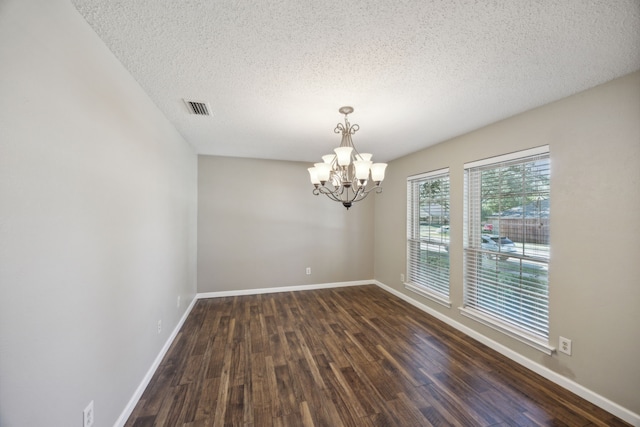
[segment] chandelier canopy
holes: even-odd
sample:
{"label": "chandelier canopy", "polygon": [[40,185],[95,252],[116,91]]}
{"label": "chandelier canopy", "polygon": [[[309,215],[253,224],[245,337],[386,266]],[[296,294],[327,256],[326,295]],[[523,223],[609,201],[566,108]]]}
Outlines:
{"label": "chandelier canopy", "polygon": [[[340,147],[334,149],[335,154],[322,155],[323,162],[314,164],[314,167],[308,168],[311,182],[314,186],[313,195],[324,194],[332,200],[339,202],[348,210],[354,203],[364,199],[373,189],[377,193],[382,192],[381,182],[383,181],[387,164],[371,162],[372,154],[368,153],[359,153],[353,144],[352,137],[360,128],[357,124],[351,125],[348,120],[348,115],[354,111],[351,106],[340,107],[339,112],[345,116],[343,124],[339,122],[333,132],[342,134]],[[370,181],[374,183],[367,188]]]}

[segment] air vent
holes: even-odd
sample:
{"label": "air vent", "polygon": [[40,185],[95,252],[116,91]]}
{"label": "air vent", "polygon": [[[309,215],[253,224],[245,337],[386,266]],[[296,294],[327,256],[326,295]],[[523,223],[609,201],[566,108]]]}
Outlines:
{"label": "air vent", "polygon": [[185,99],[184,101],[188,109],[191,114],[209,116],[211,115],[210,109],[207,103],[199,101],[190,101]]}

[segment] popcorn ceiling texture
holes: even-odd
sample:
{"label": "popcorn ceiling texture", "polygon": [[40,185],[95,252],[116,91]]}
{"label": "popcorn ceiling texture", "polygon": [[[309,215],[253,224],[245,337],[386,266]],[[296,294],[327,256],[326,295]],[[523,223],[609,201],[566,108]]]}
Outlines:
{"label": "popcorn ceiling texture", "polygon": [[[189,143],[201,154],[293,160],[316,161],[340,143],[332,128],[343,119],[337,108],[347,104],[356,108],[349,120],[361,126],[353,141],[361,152],[374,152],[374,160],[386,161],[570,95],[640,69],[640,0],[439,1],[405,0],[300,1],[296,0],[253,1],[169,0],[71,0],[79,12]],[[190,115],[182,99],[209,102],[213,117]]]}

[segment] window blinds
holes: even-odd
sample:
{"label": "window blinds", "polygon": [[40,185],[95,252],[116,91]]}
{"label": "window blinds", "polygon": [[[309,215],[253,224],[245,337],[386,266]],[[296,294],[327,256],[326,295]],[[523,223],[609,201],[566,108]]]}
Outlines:
{"label": "window blinds", "polygon": [[410,289],[427,292],[427,296],[435,296],[437,300],[448,302],[449,288],[449,169],[444,169],[432,172],[407,178],[407,285]]}
{"label": "window blinds", "polygon": [[484,316],[501,324],[505,323],[521,333],[548,340],[549,328],[549,286],[548,282],[550,193],[550,160],[547,146],[532,150],[465,165],[464,272],[464,308],[476,310]]}

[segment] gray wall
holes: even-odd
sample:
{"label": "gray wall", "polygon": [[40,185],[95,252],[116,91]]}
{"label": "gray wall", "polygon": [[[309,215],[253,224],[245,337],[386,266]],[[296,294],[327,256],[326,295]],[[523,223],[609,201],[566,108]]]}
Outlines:
{"label": "gray wall", "polygon": [[[640,73],[637,72],[604,85],[498,123],[391,162],[385,182],[385,198],[375,201],[375,275],[376,279],[492,339],[534,362],[539,363],[626,408],[640,415],[640,220]],[[550,344],[557,346],[559,335],[572,339],[573,354],[548,356],[461,316],[458,309],[463,303],[462,246],[463,200],[463,163],[545,144],[550,145],[552,167],[550,293]],[[451,309],[446,309],[404,289],[399,276],[406,268],[406,176],[450,166],[451,180]]]}
{"label": "gray wall", "polygon": [[[281,161],[231,158],[212,156],[199,156],[198,193],[198,292],[209,292],[265,288],[373,279],[373,198],[382,195],[374,195],[356,204],[348,211],[340,204],[329,200],[324,196],[313,196],[306,163]],[[305,267],[311,267],[311,275],[305,275]]]}
{"label": "gray wall", "polygon": [[[4,427],[43,426],[61,427],[82,425],[82,410],[94,399],[96,427],[113,426],[195,294],[197,157],[69,3],[61,0],[4,0],[0,6],[0,425]],[[164,328],[158,335],[157,323],[161,318]],[[177,308],[177,296],[182,296],[182,305]]]}

